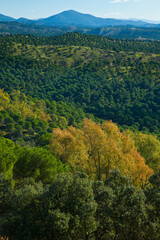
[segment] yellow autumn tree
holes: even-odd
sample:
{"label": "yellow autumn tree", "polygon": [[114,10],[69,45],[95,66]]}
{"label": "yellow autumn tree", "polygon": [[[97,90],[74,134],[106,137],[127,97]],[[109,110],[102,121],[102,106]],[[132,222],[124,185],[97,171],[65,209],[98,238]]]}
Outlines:
{"label": "yellow autumn tree", "polygon": [[98,124],[93,123],[91,120],[85,119],[84,118],[83,125],[83,130],[85,138],[85,144],[89,157],[87,161],[84,165],[84,169],[88,174],[90,176],[95,178],[96,177],[99,181],[109,173],[109,170],[113,169],[114,165],[119,162],[120,158],[120,156],[119,149],[117,148],[115,143],[111,137],[110,140],[104,131],[103,131],[102,127]]}
{"label": "yellow autumn tree", "polygon": [[121,149],[122,155],[121,162],[121,166],[119,166],[119,169],[127,175],[131,176],[132,179],[135,184],[143,186],[147,181],[148,178],[153,174],[153,170],[145,163],[145,159],[138,153],[133,141],[130,137],[130,136],[125,133],[122,133],[122,138]]}
{"label": "yellow autumn tree", "polygon": [[51,148],[55,155],[59,157],[62,161],[64,163],[68,163],[72,169],[74,171],[83,169],[83,165],[84,161],[87,161],[88,155],[84,142],[84,138],[83,133],[79,130],[71,126],[66,129],[62,130],[59,128],[53,129],[53,137],[51,141]]}
{"label": "yellow autumn tree", "polygon": [[125,175],[129,175],[132,179],[135,184],[139,185],[143,185],[147,180],[149,176],[153,174],[153,170],[148,167],[145,163],[144,159],[137,151],[133,141],[132,140],[129,135],[124,132],[121,133],[117,125],[111,121],[107,121],[101,126],[92,122],[91,120],[86,119],[83,121],[84,125],[83,130],[85,135],[86,145],[90,157],[86,166],[87,172],[91,174],[95,173],[97,178],[101,179],[107,175],[111,169],[118,167]]}
{"label": "yellow autumn tree", "polygon": [[108,175],[109,171],[117,167],[126,175],[130,176],[136,185],[144,185],[150,175],[151,176],[153,174],[153,170],[148,167],[145,163],[144,159],[137,151],[133,141],[127,133],[121,133],[117,125],[110,121],[107,121],[102,125],[94,123],[88,119],[84,119],[81,131],[73,127],[68,127],[68,129],[62,130],[58,129],[54,129],[53,133],[53,137],[51,143],[51,147],[54,153],[64,161],[68,163],[72,168],[72,169],[77,170],[77,166],[88,174],[90,178],[95,179],[102,180]]}
{"label": "yellow autumn tree", "polygon": [[108,137],[109,138],[113,140],[119,150],[120,154],[120,160],[117,164],[118,168],[125,174],[131,176],[134,182],[139,185],[142,184],[142,185],[145,183],[149,176],[153,174],[153,170],[148,167],[149,166],[145,164],[145,159],[138,153],[135,145],[134,142],[130,136],[131,135],[126,132],[121,133],[117,125],[115,124],[111,121],[106,121],[102,126],[103,129],[106,133]]}

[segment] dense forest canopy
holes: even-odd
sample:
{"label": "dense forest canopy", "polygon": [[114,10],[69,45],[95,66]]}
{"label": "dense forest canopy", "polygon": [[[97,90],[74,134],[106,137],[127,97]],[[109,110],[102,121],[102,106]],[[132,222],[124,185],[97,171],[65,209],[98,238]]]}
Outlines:
{"label": "dense forest canopy", "polygon": [[0,232],[1,236],[10,240],[44,240],[48,239],[89,240],[136,240],[160,240],[160,204],[159,200],[160,190],[160,97],[160,43],[151,41],[116,40],[109,38],[76,33],[72,33],[56,37],[41,38],[29,35],[14,35],[0,36]]}
{"label": "dense forest canopy", "polygon": [[39,99],[62,102],[80,108],[87,114],[93,114],[95,117],[106,120],[112,120],[125,128],[132,125],[135,129],[152,132],[158,135],[160,127],[159,102],[159,96],[160,86],[159,82],[160,76],[160,43],[151,41],[115,40],[108,38],[96,36],[90,36],[77,33],[72,33],[57,37],[39,38],[32,36],[12,35],[0,37],[1,46],[0,57],[0,88],[10,93],[14,90],[18,90],[29,96]]}

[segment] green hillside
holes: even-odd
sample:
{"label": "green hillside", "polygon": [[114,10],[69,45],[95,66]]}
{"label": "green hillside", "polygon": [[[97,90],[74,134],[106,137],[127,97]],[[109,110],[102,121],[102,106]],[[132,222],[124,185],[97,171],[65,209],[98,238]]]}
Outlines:
{"label": "green hillside", "polygon": [[19,34],[14,36],[12,35],[1,36],[0,40],[2,52],[8,45],[9,54],[11,54],[12,48],[14,45],[14,43],[18,43],[37,46],[44,45],[65,46],[65,47],[74,46],[82,46],[101,49],[106,50],[118,52],[121,51],[133,52],[160,53],[160,43],[159,41],[155,41],[149,40],[151,41],[129,40],[121,40],[109,38],[107,37],[82,34],[81,34],[77,32],[73,33],[67,33],[59,36],[45,37],[37,37],[33,35],[21,35]]}
{"label": "green hillside", "polygon": [[154,240],[160,240],[160,200],[160,101],[160,42],[124,40],[117,40],[109,38],[76,33],[53,37],[37,37],[29,35],[12,35],[0,36],[0,240],[7,240],[38,240],[116,240]]}
{"label": "green hillside", "polygon": [[14,90],[19,90],[29,96],[52,101],[61,101],[82,108],[85,113],[93,114],[94,116],[105,120],[110,119],[122,126],[132,126],[137,129],[145,131],[150,131],[159,134],[160,122],[159,108],[160,74],[160,42],[130,41],[115,40],[103,37],[83,35],[76,33],[74,34],[68,34],[57,37],[43,38],[38,38],[31,36],[21,36],[23,35],[1,37],[0,88],[10,93]]}

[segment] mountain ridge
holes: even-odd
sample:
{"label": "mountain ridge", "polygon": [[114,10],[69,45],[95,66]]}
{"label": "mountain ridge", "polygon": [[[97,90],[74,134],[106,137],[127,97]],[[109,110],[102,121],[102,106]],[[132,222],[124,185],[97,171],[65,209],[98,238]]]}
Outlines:
{"label": "mountain ridge", "polygon": [[81,13],[78,12],[73,10],[68,10],[70,11],[64,11],[60,13],[49,17],[44,19],[37,20],[36,22],[41,25],[56,26],[66,26],[85,27],[102,27],[114,25],[125,25],[132,24],[136,26],[138,26],[146,24],[146,23],[141,21],[123,20],[116,19],[110,18],[102,18],[93,16],[93,15]]}
{"label": "mountain ridge", "polygon": [[68,11],[64,11],[58,14],[53,15],[47,18],[37,19],[39,20],[34,20],[34,23],[37,25],[41,25],[59,27],[64,27],[68,26],[73,27],[91,27],[95,28],[100,27],[114,26],[125,25],[142,26],[151,26],[152,24],[139,20],[128,20],[109,18],[104,18],[96,17],[90,14],[86,14],[78,12],[74,10],[66,10]]}
{"label": "mountain ridge", "polygon": [[0,21],[15,21],[26,24],[30,24],[47,26],[56,27],[89,27],[96,28],[114,26],[120,26],[125,25],[123,26],[129,25],[139,27],[155,27],[159,24],[150,23],[146,22],[145,21],[136,19],[137,20],[127,19],[103,18],[97,17],[96,17],[90,14],[81,13],[74,10],[68,10],[51,16],[46,18],[42,18],[34,20],[29,19],[21,17],[21,18],[16,19],[0,14]]}
{"label": "mountain ridge", "polygon": [[7,21],[5,22],[15,21],[16,19],[9,16],[8,16],[1,14],[0,15],[0,21]]}

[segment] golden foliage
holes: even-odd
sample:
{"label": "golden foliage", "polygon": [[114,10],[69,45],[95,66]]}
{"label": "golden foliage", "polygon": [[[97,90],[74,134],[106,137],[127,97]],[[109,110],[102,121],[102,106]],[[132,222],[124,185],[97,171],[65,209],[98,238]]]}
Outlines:
{"label": "golden foliage", "polygon": [[9,95],[9,94],[0,89],[0,110],[10,110],[18,114],[21,114],[24,119],[26,119],[26,117],[32,117],[36,118],[40,120],[44,120],[46,121],[50,120],[50,116],[49,115],[45,113],[45,102],[42,100],[38,101],[38,103],[33,102],[32,100],[28,100],[24,93],[21,94],[20,91],[14,91],[12,94],[12,100]]}
{"label": "golden foliage", "polygon": [[61,160],[65,163],[69,163],[69,164],[73,170],[79,170],[83,168],[83,163],[82,159],[85,160],[87,160],[88,155],[86,150],[84,142],[84,138],[80,130],[75,129],[75,128],[71,126],[66,130],[67,129],[62,130],[59,128],[53,129],[53,137],[51,141],[51,146],[52,150],[57,156],[61,158]]}
{"label": "golden foliage", "polygon": [[117,167],[125,174],[131,177],[135,184],[140,185],[144,185],[149,176],[153,175],[153,170],[148,167],[145,163],[144,159],[137,151],[133,141],[127,133],[121,133],[116,124],[110,121],[106,121],[102,126],[99,124],[94,123],[88,119],[84,119],[83,124],[83,128],[79,130],[73,127],[67,127],[69,128],[64,130],[58,129],[54,129],[53,133],[53,137],[51,143],[51,147],[54,153],[63,161],[68,163],[74,171],[80,169],[84,171],[92,178],[96,178],[100,180],[106,177],[109,171]]}

